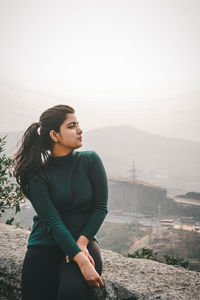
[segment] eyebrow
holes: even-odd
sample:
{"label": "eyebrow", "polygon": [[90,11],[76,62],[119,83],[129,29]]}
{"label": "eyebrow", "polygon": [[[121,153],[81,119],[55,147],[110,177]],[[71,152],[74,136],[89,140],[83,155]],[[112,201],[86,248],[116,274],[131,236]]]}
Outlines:
{"label": "eyebrow", "polygon": [[79,122],[75,122],[73,121],[68,123],[67,124],[67,125],[72,124],[77,124],[75,123],[79,124]]}

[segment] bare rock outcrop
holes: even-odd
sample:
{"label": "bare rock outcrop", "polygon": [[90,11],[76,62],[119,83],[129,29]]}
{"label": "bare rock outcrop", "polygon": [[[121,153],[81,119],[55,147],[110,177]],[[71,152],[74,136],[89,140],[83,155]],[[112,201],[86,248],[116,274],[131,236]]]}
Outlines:
{"label": "bare rock outcrop", "polygon": [[[110,300],[121,299],[125,300],[142,299],[164,299],[168,300],[173,299],[197,300],[200,299],[200,273],[186,270],[184,268],[172,266],[150,260],[140,259],[126,258],[121,255],[110,250],[106,250],[102,249],[101,252],[103,260],[103,272],[102,276],[105,286],[99,290],[94,288],[90,289],[94,299],[99,300]],[[20,286],[22,265],[26,249],[27,242],[30,232],[26,230],[18,228],[13,225],[7,225],[0,222],[0,299],[11,300],[20,300]]]}

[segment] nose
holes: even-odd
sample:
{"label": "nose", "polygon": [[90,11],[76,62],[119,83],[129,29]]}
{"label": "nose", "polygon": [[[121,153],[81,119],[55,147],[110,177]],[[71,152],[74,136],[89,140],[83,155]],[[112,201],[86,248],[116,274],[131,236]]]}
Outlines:
{"label": "nose", "polygon": [[84,131],[80,128],[78,128],[79,135],[80,134]]}

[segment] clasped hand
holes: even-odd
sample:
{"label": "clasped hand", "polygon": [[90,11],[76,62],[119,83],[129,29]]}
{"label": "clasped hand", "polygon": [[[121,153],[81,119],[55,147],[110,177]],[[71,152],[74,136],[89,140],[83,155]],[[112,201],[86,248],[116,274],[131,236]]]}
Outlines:
{"label": "clasped hand", "polygon": [[[90,254],[87,248],[87,244],[79,240],[78,239],[77,244],[82,251],[80,252],[76,255],[74,256],[77,257],[79,254],[79,258],[85,256],[85,259],[81,258],[81,259],[78,263],[76,258],[76,262],[77,262],[82,273],[89,286],[92,286],[100,288],[101,287],[104,285],[102,280],[100,276],[95,269],[95,264],[94,260]],[[66,259],[67,263],[71,262],[70,261],[70,259],[68,255],[67,254]]]}
{"label": "clasped hand", "polygon": [[[95,265],[95,263],[93,257],[90,255],[86,245],[83,245],[77,242],[77,244],[79,247],[83,252],[92,264],[94,267]],[[68,255],[67,254],[66,259],[67,263],[71,262],[70,261],[70,259]]]}

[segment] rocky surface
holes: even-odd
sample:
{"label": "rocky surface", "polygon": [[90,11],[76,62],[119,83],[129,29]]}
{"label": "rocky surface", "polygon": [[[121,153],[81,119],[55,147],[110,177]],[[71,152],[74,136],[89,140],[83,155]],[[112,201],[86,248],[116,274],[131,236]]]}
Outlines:
{"label": "rocky surface", "polygon": [[[110,250],[106,250],[102,249],[101,251],[103,262],[103,272],[102,276],[105,286],[99,290],[94,288],[90,289],[94,299],[99,300],[110,300],[121,299],[125,300],[138,299],[164,299],[168,300],[173,299],[179,299],[196,300],[200,299],[200,273],[186,270],[184,268],[172,266],[150,260],[140,259],[126,258],[121,255]],[[13,225],[7,225],[0,222],[0,300],[16,300],[20,299],[20,285],[21,271],[23,260],[26,250],[27,240],[30,232],[26,230],[17,228]]]}

